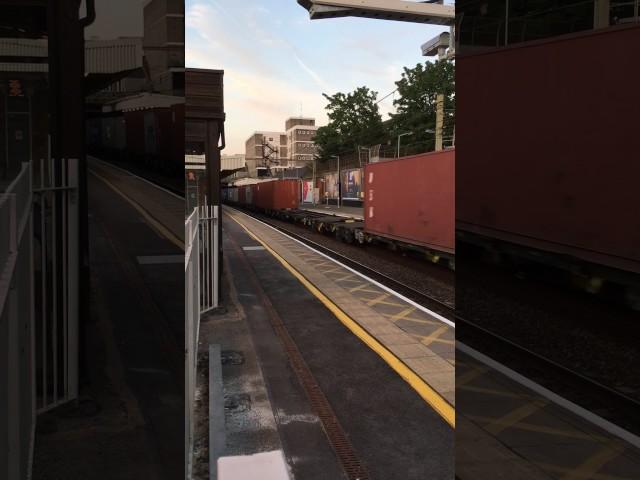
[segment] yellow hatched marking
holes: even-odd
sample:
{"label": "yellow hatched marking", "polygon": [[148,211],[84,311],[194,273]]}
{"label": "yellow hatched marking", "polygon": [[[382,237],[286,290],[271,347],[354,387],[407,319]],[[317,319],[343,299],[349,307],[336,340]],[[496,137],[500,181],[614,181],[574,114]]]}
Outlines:
{"label": "yellow hatched marking", "polygon": [[361,283],[362,280],[354,274],[348,274],[341,277],[334,279],[335,282],[350,282]]}
{"label": "yellow hatched marking", "polygon": [[[428,338],[431,336],[424,336],[415,334],[414,337],[419,338],[422,343],[428,346],[432,344],[433,343],[439,343],[448,345],[452,345],[456,342],[454,340],[450,340],[438,338]],[[424,339],[428,339],[428,343],[424,343]]]}
{"label": "yellow hatched marking", "polygon": [[488,371],[488,369],[484,367],[472,367],[470,371],[456,377],[456,389],[460,386],[465,385],[478,378]]}
{"label": "yellow hatched marking", "polygon": [[392,321],[397,321],[402,319],[409,315],[409,314],[414,312],[417,309],[414,307],[409,307],[398,313],[393,315],[390,317]]}
{"label": "yellow hatched marking", "polygon": [[517,424],[546,406],[548,402],[540,401],[534,401],[523,405],[500,418],[494,420],[484,427],[486,430],[495,435]]}
{"label": "yellow hatched marking", "polygon": [[315,264],[317,266],[328,266],[335,267],[335,263],[324,260],[319,260],[321,261],[316,261]]}
{"label": "yellow hatched marking", "polygon": [[[402,308],[406,306],[404,305],[393,302],[389,302],[385,300],[391,298],[391,295],[385,293],[375,298],[369,299],[363,299],[368,306],[381,305],[387,305]],[[375,292],[371,291],[370,293],[378,293],[380,292]],[[365,291],[367,290],[361,289],[359,291]]]}
{"label": "yellow hatched marking", "polygon": [[610,448],[606,448],[591,457],[577,468],[573,469],[566,475],[562,477],[562,480],[575,480],[592,479],[595,474],[605,465],[612,460],[620,455],[620,452]]}
{"label": "yellow hatched marking", "polygon": [[[408,316],[406,316],[399,320],[406,321],[408,321],[421,324],[440,325],[442,323],[427,319],[421,319]],[[388,318],[391,318],[395,315],[391,314],[382,313],[382,315]]]}
{"label": "yellow hatched marking", "polygon": [[[523,422],[519,422],[511,427],[520,430],[546,434],[554,436],[586,440],[591,440],[605,443],[606,442],[610,441],[610,439],[600,436],[580,432],[576,430],[566,430]],[[480,423],[490,423],[496,420],[492,417],[476,416],[469,416],[468,418]]]}
{"label": "yellow hatched marking", "polygon": [[532,400],[534,398],[529,396],[521,394],[515,393],[510,392],[506,390],[499,390],[487,388],[470,386],[468,385],[459,385],[456,380],[456,388],[462,390],[480,393],[508,398],[512,398]]}
{"label": "yellow hatched marking", "polygon": [[[599,473],[593,473],[588,477],[582,477],[591,480],[635,480],[636,477],[622,477],[614,475]],[[545,470],[550,472],[554,472],[567,474],[571,474],[575,469],[537,462],[536,461],[536,465]]]}
{"label": "yellow hatched marking", "polygon": [[232,219],[242,227],[250,236],[263,245],[268,252],[272,255],[317,298],[355,335],[374,351],[420,395],[451,427],[455,429],[455,408],[402,361],[350,317],[281,256],[268,245],[254,234],[240,221],[231,215]]}
{"label": "yellow hatched marking", "polygon": [[428,346],[435,342],[440,340],[440,341],[445,339],[440,339],[440,336],[444,334],[448,331],[448,327],[443,325],[438,328],[433,332],[427,336],[421,338],[421,342],[426,346]]}
{"label": "yellow hatched marking", "polygon": [[344,270],[340,266],[324,270],[320,269],[317,270],[319,270],[323,273],[326,274],[338,272],[343,272]]}
{"label": "yellow hatched marking", "polygon": [[356,278],[354,279],[339,278],[334,280],[336,282],[340,282],[355,283],[359,284],[360,282],[360,280]]}
{"label": "yellow hatched marking", "polygon": [[363,283],[355,287],[349,288],[349,292],[352,293],[359,291],[362,291],[370,293],[375,293],[379,295],[380,291],[372,291],[365,288],[371,286],[367,283]]}

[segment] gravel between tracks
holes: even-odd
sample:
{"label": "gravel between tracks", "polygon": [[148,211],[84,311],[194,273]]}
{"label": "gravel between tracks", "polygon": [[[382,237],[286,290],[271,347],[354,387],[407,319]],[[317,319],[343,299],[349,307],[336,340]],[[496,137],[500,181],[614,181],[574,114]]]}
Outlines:
{"label": "gravel between tracks", "polygon": [[549,285],[486,264],[467,262],[458,258],[456,277],[456,308],[461,317],[473,319],[475,323],[547,358],[640,401],[640,378],[634,365],[638,365],[640,358],[637,340],[640,336],[640,324],[637,314],[605,303],[583,293]]}

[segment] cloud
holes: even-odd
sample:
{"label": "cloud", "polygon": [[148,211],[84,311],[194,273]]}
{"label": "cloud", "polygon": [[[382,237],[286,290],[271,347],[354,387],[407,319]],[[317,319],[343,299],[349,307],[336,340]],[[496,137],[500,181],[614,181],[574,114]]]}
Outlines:
{"label": "cloud", "polygon": [[227,146],[226,153],[243,153],[245,140],[256,130],[275,131],[283,131],[286,118],[299,115],[301,103],[303,115],[315,117],[318,124],[324,124],[327,120],[324,110],[325,100],[315,88],[289,84],[286,79],[263,77],[253,74],[233,69],[225,69],[225,109],[227,113],[226,129],[227,135]]}
{"label": "cloud", "polygon": [[[186,22],[186,63],[188,67],[223,69],[225,73],[225,98],[227,146],[225,153],[244,153],[244,141],[256,130],[282,131],[286,117],[300,115],[301,103],[303,116],[315,117],[318,126],[327,122],[323,93],[347,92],[364,85],[377,92],[380,98],[393,90],[401,75],[403,66],[413,66],[424,59],[420,54],[420,45],[430,38],[436,27],[363,19],[341,19],[334,21],[311,21],[305,11],[291,0],[192,0],[187,3]],[[383,117],[393,110],[393,97],[378,104]]]}

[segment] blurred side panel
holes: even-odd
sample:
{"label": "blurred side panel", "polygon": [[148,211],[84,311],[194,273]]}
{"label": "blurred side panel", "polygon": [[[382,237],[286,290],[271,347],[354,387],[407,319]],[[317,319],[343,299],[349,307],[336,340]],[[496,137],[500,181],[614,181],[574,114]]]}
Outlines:
{"label": "blurred side panel", "polygon": [[635,124],[640,112],[640,70],[629,60],[640,55],[639,2],[598,1],[562,3],[541,0],[537,2],[507,1],[456,1],[457,31],[456,299],[458,356],[456,366],[457,429],[456,434],[456,469],[458,478],[636,478],[640,473],[640,424],[635,413],[640,405],[640,386],[629,368],[639,357],[638,347],[640,298],[640,219],[632,205],[640,204],[640,196],[634,181],[640,174],[637,158],[640,146]]}

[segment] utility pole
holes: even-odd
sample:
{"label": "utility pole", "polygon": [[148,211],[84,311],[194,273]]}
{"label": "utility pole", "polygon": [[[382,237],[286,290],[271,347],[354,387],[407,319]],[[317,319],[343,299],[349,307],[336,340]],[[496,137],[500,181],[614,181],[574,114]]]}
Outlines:
{"label": "utility pole", "polygon": [[438,94],[436,102],[436,117],[435,140],[435,150],[440,152],[443,148],[443,134],[444,112],[444,94]]}
{"label": "utility pole", "polygon": [[398,135],[397,146],[397,158],[401,157],[400,156],[400,153],[401,137],[408,135],[412,135],[414,133],[412,132],[408,132]]}

